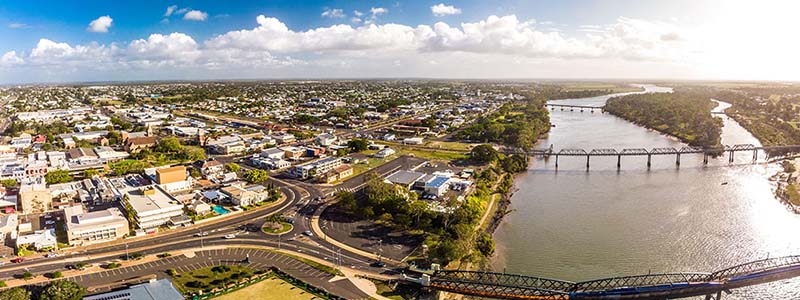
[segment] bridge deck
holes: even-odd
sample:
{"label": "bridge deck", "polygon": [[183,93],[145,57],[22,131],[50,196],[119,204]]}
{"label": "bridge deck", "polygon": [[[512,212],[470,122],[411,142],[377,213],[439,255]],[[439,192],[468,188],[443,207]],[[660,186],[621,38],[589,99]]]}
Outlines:
{"label": "bridge deck", "polygon": [[735,288],[766,283],[800,276],[800,255],[758,260],[711,273],[673,273],[640,275],[608,278],[579,282],[574,282],[510,274],[473,271],[437,271],[431,279],[430,288],[470,295],[502,299],[651,299],[682,298],[717,294]]}

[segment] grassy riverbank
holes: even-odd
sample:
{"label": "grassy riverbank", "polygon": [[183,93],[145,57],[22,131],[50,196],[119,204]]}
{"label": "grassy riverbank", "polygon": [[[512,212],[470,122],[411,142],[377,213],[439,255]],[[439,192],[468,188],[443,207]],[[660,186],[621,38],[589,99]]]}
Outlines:
{"label": "grassy riverbank", "polygon": [[672,93],[651,93],[630,95],[609,99],[605,107],[606,111],[641,126],[655,130],[665,134],[673,136],[692,146],[709,147],[716,147],[720,145],[721,138],[722,120],[714,117],[709,112],[717,105],[706,95],[676,91]]}

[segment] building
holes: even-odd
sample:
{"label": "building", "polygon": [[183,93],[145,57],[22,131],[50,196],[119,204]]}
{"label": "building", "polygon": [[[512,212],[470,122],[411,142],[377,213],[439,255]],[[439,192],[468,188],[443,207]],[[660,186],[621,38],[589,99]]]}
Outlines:
{"label": "building", "polygon": [[284,151],[284,156],[286,159],[293,160],[297,160],[301,158],[305,153],[305,149],[299,147],[290,146],[286,147],[279,148]]}
{"label": "building", "polygon": [[291,163],[285,160],[272,158],[258,157],[252,157],[251,162],[254,166],[265,169],[277,170],[287,168],[291,166]]}
{"label": "building", "polygon": [[419,137],[415,137],[411,138],[407,138],[403,139],[403,144],[420,145],[423,143],[423,138]]}
{"label": "building", "polygon": [[83,300],[181,300],[185,299],[181,293],[174,286],[170,280],[166,279],[153,279],[146,283],[131,286],[127,288],[110,292],[84,297]]}
{"label": "building", "polygon": [[319,176],[319,181],[325,183],[329,183],[346,178],[353,175],[354,169],[349,165],[341,165]]}
{"label": "building", "polygon": [[337,137],[332,134],[328,133],[321,133],[315,138],[315,142],[319,145],[325,147],[333,145],[337,141]]}
{"label": "building", "polygon": [[67,208],[64,211],[67,236],[69,245],[88,245],[101,242],[112,241],[123,237],[129,234],[129,222],[120,210],[116,208],[109,208],[105,210],[90,212],[84,212],[82,205],[78,204]]}
{"label": "building", "polygon": [[403,186],[407,188],[411,188],[414,183],[423,178],[427,174],[419,172],[407,170],[401,170],[390,175],[386,179],[386,181],[398,185]]}
{"label": "building", "polygon": [[314,177],[325,173],[333,169],[342,165],[342,160],[337,157],[329,157],[321,159],[302,165],[296,166],[290,170],[290,174],[296,178],[305,179],[310,177]]}
{"label": "building", "polygon": [[130,155],[129,153],[121,151],[114,151],[111,147],[105,146],[101,146],[96,148],[95,146],[94,151],[99,159],[103,162],[111,162],[121,160],[129,157]]}
{"label": "building", "polygon": [[275,148],[270,148],[262,151],[259,155],[260,157],[265,158],[279,159],[283,159],[286,155],[284,150]]}
{"label": "building", "polygon": [[73,148],[68,151],[68,162],[81,164],[94,162],[99,160],[99,159],[95,152],[90,148]]}
{"label": "building", "polygon": [[34,233],[22,236],[17,237],[16,242],[16,246],[18,250],[23,246],[32,246],[35,250],[40,250],[48,248],[57,248],[57,241],[55,233],[55,229],[48,229],[44,230],[35,231]]}
{"label": "building", "polygon": [[236,184],[222,188],[221,192],[227,196],[228,196],[232,203],[239,206],[249,206],[265,200],[269,199],[269,191],[261,185],[255,185],[247,187],[243,187],[242,184]]}
{"label": "building", "polygon": [[201,216],[210,213],[212,210],[211,206],[205,202],[200,199],[194,198],[191,203],[186,206],[197,215]]}
{"label": "building", "polygon": [[155,137],[151,136],[145,136],[143,137],[130,137],[126,140],[125,145],[125,150],[130,153],[137,153],[142,150],[151,148],[155,146],[157,142]]}
{"label": "building", "polygon": [[216,160],[208,159],[210,160],[205,160],[198,164],[200,170],[202,175],[207,178],[216,177],[223,174],[225,170],[224,165],[220,162]]}
{"label": "building", "polygon": [[139,227],[153,233],[157,227],[168,224],[179,225],[171,220],[183,216],[183,205],[157,186],[155,187],[147,187],[127,191],[123,197],[126,207],[134,216],[134,220]]}
{"label": "building", "polygon": [[395,154],[397,152],[396,151],[388,147],[386,147],[377,152],[373,154],[373,157],[378,158],[385,158]]}
{"label": "building", "polygon": [[423,186],[423,191],[427,194],[436,195],[437,197],[444,195],[447,191],[449,187],[450,178],[443,176],[434,176],[433,178],[425,182]]}
{"label": "building", "polygon": [[278,134],[272,136],[272,137],[278,145],[279,144],[285,144],[292,143],[296,141],[296,137],[292,134],[288,134],[288,133],[283,132]]}
{"label": "building", "polygon": [[15,240],[17,237],[18,215],[14,214],[8,214],[6,215],[0,216],[0,243],[5,244],[8,238]]}
{"label": "building", "polygon": [[187,176],[186,166],[176,166],[172,167],[155,169],[155,175],[156,183],[160,185],[167,193],[173,193],[191,189],[192,185],[192,180]]}
{"label": "building", "polygon": [[33,183],[24,182],[21,186],[18,195],[18,201],[24,214],[39,213],[49,210],[52,205],[52,196],[49,189],[47,188],[43,178],[39,177],[35,178]]}

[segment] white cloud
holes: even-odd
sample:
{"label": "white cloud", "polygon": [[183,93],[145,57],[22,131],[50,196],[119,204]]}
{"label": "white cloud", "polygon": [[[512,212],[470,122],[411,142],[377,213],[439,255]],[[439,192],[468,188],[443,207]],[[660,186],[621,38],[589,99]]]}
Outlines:
{"label": "white cloud", "polygon": [[322,12],[321,17],[336,18],[342,18],[346,17],[343,10],[341,9],[326,9]]}
{"label": "white cloud", "polygon": [[168,35],[152,34],[146,39],[140,39],[132,41],[126,49],[126,59],[129,61],[137,61],[152,62],[166,64],[172,64],[178,62],[191,62],[197,59],[201,53],[195,40],[191,37],[183,33],[176,32]]}
{"label": "white cloud", "polygon": [[185,20],[199,21],[203,21],[207,20],[208,16],[209,15],[205,12],[197,10],[192,10],[187,12],[186,12],[183,18]]}
{"label": "white cloud", "polygon": [[3,54],[0,58],[0,66],[9,66],[18,65],[24,63],[24,60],[18,56],[17,55],[16,51],[10,51]]}
{"label": "white cloud", "polygon": [[31,27],[28,24],[15,22],[13,23],[9,23],[7,27],[10,29],[22,29]]}
{"label": "white cloud", "polygon": [[166,11],[163,16],[166,17],[168,17],[172,15],[178,7],[177,5],[172,5],[168,7],[167,6]]}
{"label": "white cloud", "polygon": [[430,7],[431,11],[435,16],[439,16],[454,15],[459,14],[461,13],[461,9],[454,7],[456,6],[450,5],[445,5],[444,3],[440,3]]}
{"label": "white cloud", "polygon": [[107,33],[110,26],[111,28],[113,20],[110,16],[106,15],[107,16],[102,16],[90,22],[89,26],[87,27],[87,31],[101,33]]}
{"label": "white cloud", "polygon": [[372,16],[376,16],[384,14],[388,12],[388,9],[382,7],[378,7],[376,8],[374,7],[370,9]]}
{"label": "white cloud", "polygon": [[364,13],[358,10],[354,10],[354,14],[356,17],[360,17],[363,16]]}

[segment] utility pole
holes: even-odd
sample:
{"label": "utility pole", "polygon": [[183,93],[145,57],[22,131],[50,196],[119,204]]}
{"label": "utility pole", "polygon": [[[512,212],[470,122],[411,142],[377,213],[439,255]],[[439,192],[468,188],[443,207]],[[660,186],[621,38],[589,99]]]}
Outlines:
{"label": "utility pole", "polygon": [[129,258],[128,245],[127,239],[125,242],[125,248],[126,254],[125,259],[128,260],[129,260],[130,256]]}
{"label": "utility pole", "polygon": [[278,235],[278,248],[280,251],[281,247],[281,238],[282,234],[280,232]]}

